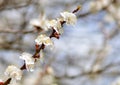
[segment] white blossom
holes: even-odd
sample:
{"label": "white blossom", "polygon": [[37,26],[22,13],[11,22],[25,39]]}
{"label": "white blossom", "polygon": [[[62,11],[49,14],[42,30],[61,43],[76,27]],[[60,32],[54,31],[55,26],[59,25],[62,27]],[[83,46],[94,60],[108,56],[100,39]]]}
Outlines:
{"label": "white blossom", "polygon": [[32,54],[25,52],[21,54],[23,55],[20,56],[20,60],[21,59],[25,60],[26,67],[28,71],[33,71],[34,65],[34,61],[35,61],[33,57],[32,58]]}
{"label": "white blossom", "polygon": [[35,40],[35,42],[39,45],[43,44],[49,46],[53,46],[53,42],[52,41],[49,37],[44,34],[40,34]]}
{"label": "white blossom", "polygon": [[6,74],[7,76],[16,80],[21,80],[22,76],[22,71],[20,69],[13,65],[9,65],[11,66],[8,66],[5,72],[5,76]]}
{"label": "white blossom", "polygon": [[30,21],[30,24],[34,26],[37,26],[46,31],[48,30],[47,23],[48,23],[48,19],[47,21],[46,19],[43,15],[43,17],[39,19],[34,19]]}
{"label": "white blossom", "polygon": [[63,30],[59,19],[55,20],[50,20],[47,25],[48,25],[48,29],[49,28],[53,27],[54,29],[58,34],[62,34],[63,32]]}
{"label": "white blossom", "polygon": [[74,13],[66,12],[62,12],[64,13],[60,13],[60,14],[62,17],[65,22],[66,20],[67,25],[68,24],[74,25],[76,23],[77,19],[76,15]]}

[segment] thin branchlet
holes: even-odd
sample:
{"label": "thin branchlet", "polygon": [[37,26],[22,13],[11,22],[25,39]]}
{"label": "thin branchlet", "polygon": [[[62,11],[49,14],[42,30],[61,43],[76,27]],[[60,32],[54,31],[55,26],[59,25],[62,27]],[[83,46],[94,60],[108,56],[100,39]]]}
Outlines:
{"label": "thin branchlet", "polygon": [[[38,44],[35,45],[35,52],[32,57],[35,59],[35,63],[37,61],[37,58],[40,58],[40,51],[44,49],[46,45],[42,43],[41,45],[38,45]],[[49,36],[49,38],[53,38],[53,37],[59,39],[60,36],[60,34],[58,34],[55,29],[53,29],[53,27],[51,29],[52,29],[52,32],[51,35]],[[26,68],[26,62],[24,61],[23,65],[20,67],[20,70],[26,70],[27,68]],[[5,81],[3,85],[7,85],[10,84],[12,78],[10,78]],[[78,6],[75,10],[74,9],[72,13],[75,13],[78,12],[80,10],[81,6]],[[63,27],[64,24],[66,23],[66,21],[60,21],[61,27]],[[38,27],[37,27],[38,28]],[[37,30],[38,30],[38,29]]]}

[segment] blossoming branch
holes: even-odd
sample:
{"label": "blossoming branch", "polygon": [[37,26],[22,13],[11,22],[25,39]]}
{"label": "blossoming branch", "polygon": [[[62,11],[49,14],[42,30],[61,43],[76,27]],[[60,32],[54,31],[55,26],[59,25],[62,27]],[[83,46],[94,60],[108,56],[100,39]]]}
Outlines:
{"label": "blossoming branch", "polygon": [[55,19],[51,20],[48,20],[44,17],[43,16],[41,20],[37,19],[32,20],[30,23],[31,24],[38,30],[46,31],[50,30],[53,32],[49,35],[47,35],[47,34],[43,32],[43,34],[41,31],[35,40],[35,53],[33,55],[29,53],[25,52],[24,52],[20,55],[20,59],[24,60],[24,64],[19,68],[17,66],[13,65],[8,66],[5,72],[5,74],[8,78],[4,83],[1,79],[0,81],[0,85],[7,85],[11,83],[12,81],[21,80],[23,73],[22,71],[25,70],[30,71],[34,71],[34,67],[41,58],[42,56],[42,49],[43,51],[46,46],[53,46],[54,44],[52,40],[50,39],[54,37],[55,38],[59,39],[61,34],[63,33],[63,26],[65,23],[69,25],[74,25],[76,23],[77,19],[76,15],[75,14],[80,8],[81,7],[77,7],[77,9],[76,9],[72,12],[66,12],[68,11],[60,13],[60,18]]}

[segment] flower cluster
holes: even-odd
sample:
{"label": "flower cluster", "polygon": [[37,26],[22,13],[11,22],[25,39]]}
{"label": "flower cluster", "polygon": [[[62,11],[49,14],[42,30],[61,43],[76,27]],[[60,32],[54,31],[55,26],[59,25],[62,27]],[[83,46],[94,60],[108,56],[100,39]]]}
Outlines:
{"label": "flower cluster", "polygon": [[8,66],[5,72],[5,76],[6,74],[7,76],[12,78],[16,80],[21,80],[22,76],[22,71],[17,67],[13,65],[9,65],[11,66]]}
{"label": "flower cluster", "polygon": [[24,60],[26,65],[26,69],[29,71],[33,71],[34,66],[34,62],[35,60],[32,56],[32,54],[25,52],[21,54],[23,55],[19,56],[21,57],[19,58]]}
{"label": "flower cluster", "polygon": [[62,34],[63,33],[63,29],[61,29],[61,24],[59,19],[55,20],[53,20],[49,21],[47,26],[49,27],[47,28],[53,28],[58,34]]}
{"label": "flower cluster", "polygon": [[47,25],[48,21],[48,19],[47,21],[45,16],[41,17],[43,18],[38,19],[34,19],[30,21],[30,24],[37,28],[40,28],[42,30],[47,31],[48,29]]}
{"label": "flower cluster", "polygon": [[66,21],[67,25],[68,24],[74,25],[76,23],[77,19],[75,14],[67,12],[62,12],[64,13],[60,13],[62,17],[63,20]]}
{"label": "flower cluster", "polygon": [[[5,72],[5,76],[6,74],[9,78],[6,82],[8,83],[4,85],[8,85],[10,83],[11,79],[20,80],[21,80],[22,76],[22,70],[33,71],[34,71],[35,62],[37,62],[40,58],[41,60],[43,55],[42,51],[44,50],[45,46],[53,46],[53,40],[52,42],[51,38],[54,37],[58,39],[59,37],[63,32],[63,24],[66,24],[64,23],[72,25],[76,23],[77,19],[76,15],[74,13],[78,11],[78,7],[76,11],[75,9],[72,13],[68,12],[64,12],[60,13],[61,17],[56,19],[51,20],[47,20],[44,16],[40,21],[39,19],[35,19],[30,22],[34,27],[38,29],[39,28],[45,31],[48,31],[49,29],[53,31],[52,32],[48,37],[46,33],[39,33],[38,37],[35,40],[36,45],[35,46],[35,53],[33,55],[29,53],[25,52],[24,52],[20,55],[20,59],[24,60],[24,63],[22,67],[20,68],[17,67],[13,65],[8,66]],[[50,71],[52,74],[52,70],[50,68],[49,71],[45,71],[49,73]],[[1,81],[0,81],[1,84],[3,82]]]}
{"label": "flower cluster", "polygon": [[43,44],[47,46],[51,45],[52,47],[53,43],[52,40],[50,38],[44,34],[40,34],[35,40],[35,42],[39,45]]}
{"label": "flower cluster", "polygon": [[41,20],[37,19],[30,20],[32,21],[30,22],[34,27],[38,26],[36,27],[42,28],[42,30],[46,31],[52,28],[59,34],[62,34],[63,32],[62,26],[61,22],[65,21],[67,24],[74,25],[76,23],[77,19],[76,15],[73,13],[67,12],[64,12],[60,13],[61,17],[56,19],[57,20],[53,19],[54,20],[48,20],[43,17]]}
{"label": "flower cluster", "polygon": [[[43,44],[47,46],[50,45],[52,46],[53,44],[52,40],[49,38],[54,37],[59,38],[59,34],[60,36],[63,32],[63,25],[64,23],[68,24],[73,25],[76,23],[77,19],[76,15],[73,13],[67,12],[63,12],[59,14],[61,15],[61,17],[56,19],[55,21],[55,19],[51,20],[46,20],[47,24],[46,22],[45,25],[47,28],[48,29],[53,29],[53,32],[51,36],[49,37],[44,34],[40,34],[35,40],[35,42],[39,45]],[[35,26],[36,24],[34,21],[35,24],[32,23],[33,26]],[[41,26],[43,25],[39,25],[37,26],[43,27]],[[44,24],[43,26],[44,27]]]}

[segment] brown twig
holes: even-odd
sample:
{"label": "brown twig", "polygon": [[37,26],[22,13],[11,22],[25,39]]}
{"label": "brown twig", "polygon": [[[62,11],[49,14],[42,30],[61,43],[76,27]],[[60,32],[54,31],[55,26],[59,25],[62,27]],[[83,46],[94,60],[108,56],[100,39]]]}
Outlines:
{"label": "brown twig", "polygon": [[[35,52],[33,56],[32,57],[36,59],[36,58],[40,58],[40,54],[39,56],[40,51],[44,49],[45,48],[45,44],[40,45],[42,46],[36,44],[35,47]],[[57,33],[54,29],[53,31],[49,37],[49,38],[53,38],[54,37],[58,39],[59,39],[59,36],[61,35],[57,34]],[[26,64],[24,60],[24,64],[19,68],[22,70],[26,70]],[[5,81],[4,85],[8,85],[11,81],[11,78],[9,78],[9,79]],[[46,70],[49,64],[50,64],[49,62],[47,66],[45,66],[45,69],[43,73],[42,74],[43,76],[46,72]],[[12,31],[8,30],[10,31],[5,31],[8,32],[15,33],[19,33],[19,31]],[[73,11],[74,13],[78,11],[79,11],[79,7],[76,7],[78,8]],[[66,24],[64,23],[66,22],[62,21],[61,25],[63,28],[63,24]],[[23,31],[21,32],[26,33],[27,33],[29,32]],[[52,27],[51,29],[53,29]],[[60,20],[60,22],[61,22],[61,21]],[[36,63],[36,60],[35,61]]]}

